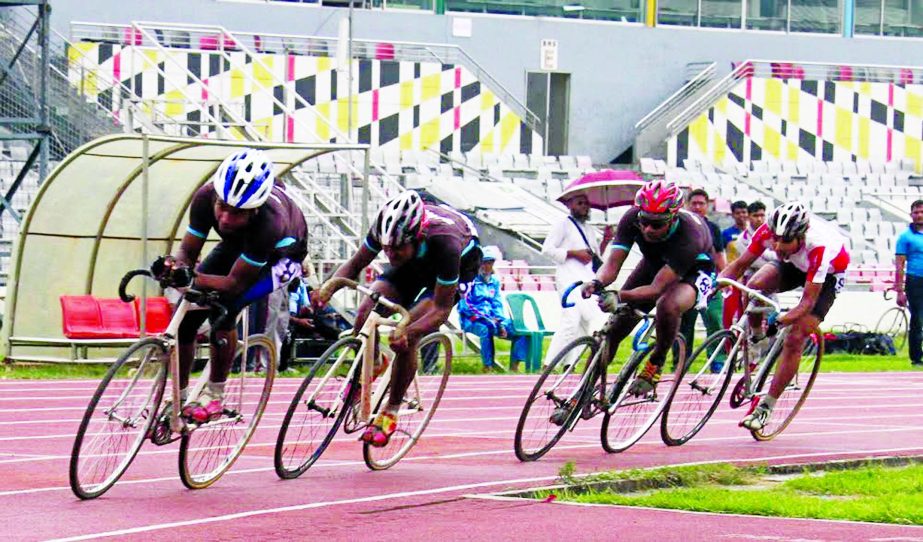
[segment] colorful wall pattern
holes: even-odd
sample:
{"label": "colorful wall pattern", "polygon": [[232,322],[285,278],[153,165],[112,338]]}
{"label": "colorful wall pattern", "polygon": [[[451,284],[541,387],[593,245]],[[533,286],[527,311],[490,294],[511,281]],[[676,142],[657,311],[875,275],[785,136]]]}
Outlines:
{"label": "colorful wall pattern", "polygon": [[829,161],[847,161],[866,160],[883,162],[908,158],[915,162],[917,171],[921,171],[921,143],[923,139],[923,85],[880,82],[827,81],[769,78],[747,78],[668,142],[670,164],[677,165],[688,157],[721,165],[731,162],[747,163],[758,160],[796,161],[806,159]]}
{"label": "colorful wall pattern", "polygon": [[[219,98],[271,140],[289,142],[337,142],[337,130],[346,134],[352,106],[352,137],[359,142],[392,150],[478,151],[484,153],[542,152],[542,139],[464,66],[434,63],[365,59],[353,59],[353,101],[348,98],[348,70],[338,70],[335,57],[267,53],[258,55],[265,68],[242,52],[230,52],[230,61],[217,52],[178,49],[164,50],[106,43],[81,42],[69,52],[71,83],[114,111],[122,111],[123,92],[113,91],[118,80],[141,100],[143,108],[156,119],[165,117],[183,122],[214,137],[213,130],[196,124],[208,116],[203,110]],[[286,116],[272,96],[296,112]],[[296,93],[310,106],[296,100]],[[231,137],[243,138],[239,131]]]}

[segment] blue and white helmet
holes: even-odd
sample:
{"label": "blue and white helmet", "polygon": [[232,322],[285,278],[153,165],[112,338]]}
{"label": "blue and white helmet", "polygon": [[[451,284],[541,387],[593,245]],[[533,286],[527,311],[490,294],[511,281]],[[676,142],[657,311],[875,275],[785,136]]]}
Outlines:
{"label": "blue and white helmet", "polygon": [[257,208],[264,204],[269,197],[275,180],[272,163],[266,154],[258,150],[248,148],[233,153],[224,160],[216,171],[213,182],[215,190],[219,198],[227,204],[240,209],[252,209]]}

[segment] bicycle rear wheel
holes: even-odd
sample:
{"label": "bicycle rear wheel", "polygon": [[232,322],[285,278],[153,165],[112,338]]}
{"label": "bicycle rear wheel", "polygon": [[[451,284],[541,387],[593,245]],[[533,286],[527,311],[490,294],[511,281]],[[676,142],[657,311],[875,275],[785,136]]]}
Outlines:
{"label": "bicycle rear wheel", "polygon": [[[543,371],[533,388],[524,406],[518,422],[514,439],[514,451],[520,461],[534,461],[540,458],[552,448],[568,429],[586,392],[586,386],[592,386],[596,381],[595,376],[585,383],[584,374],[588,367],[596,358],[599,345],[593,337],[588,336],[577,339],[566,346],[549,364]],[[558,417],[559,424],[551,422],[551,416],[560,406],[568,409],[565,415]],[[564,363],[572,359],[573,363]]]}
{"label": "bicycle rear wheel", "polygon": [[628,393],[641,370],[642,364],[650,354],[651,348],[633,354],[621,371],[611,394],[611,404],[604,417],[601,430],[601,444],[608,453],[617,453],[627,450],[642,438],[653,425],[676,392],[677,377],[681,371],[685,357],[685,341],[678,335],[664,368],[675,367],[674,372],[665,372],[656,387],[646,394],[639,396]]}
{"label": "bicycle rear wheel", "polygon": [[353,337],[344,337],[333,344],[315,363],[293,398],[284,418],[277,440],[274,455],[275,471],[280,478],[287,479],[297,478],[316,462],[332,441],[347,414],[358,390],[358,371],[353,372],[351,382],[347,382],[352,368],[360,363],[362,341]]}
{"label": "bicycle rear wheel", "polygon": [[[805,340],[805,347],[801,349],[803,353],[799,364],[798,371],[777,400],[771,416],[765,426],[757,431],[750,431],[753,438],[759,441],[767,441],[773,439],[786,429],[795,417],[806,400],[815,381],[823,355],[824,347],[823,333],[814,333]],[[780,360],[782,350],[780,347],[760,376],[757,396],[767,392]],[[808,348],[810,342],[814,343],[815,348]]]}
{"label": "bicycle rear wheel", "polygon": [[719,355],[729,353],[737,339],[735,334],[727,330],[721,330],[709,336],[693,353],[684,366],[678,390],[664,411],[661,423],[661,435],[663,442],[669,446],[679,446],[691,439],[702,429],[717,408],[730,382],[735,361],[734,359],[726,359],[720,371],[714,373],[710,372]]}
{"label": "bicycle rear wheel", "polygon": [[110,368],[100,383],[86,410],[76,435],[71,455],[69,473],[70,485],[76,496],[82,499],[96,498],[112,487],[130,465],[150,431],[165,388],[168,351],[165,344],[158,338],[146,338],[130,346]]}
{"label": "bicycle rear wheel", "polygon": [[[418,347],[417,374],[404,396],[398,415],[397,427],[386,446],[378,448],[366,442],[363,446],[363,457],[366,464],[371,470],[384,470],[394,465],[410,451],[418,441],[432,418],[440,402],[451,372],[452,354],[452,343],[447,334],[436,332],[423,338]],[[390,388],[390,384],[385,390],[381,403],[386,403]]]}
{"label": "bicycle rear wheel", "polygon": [[893,307],[883,313],[876,326],[876,333],[884,334],[891,337],[897,351],[901,350],[906,342],[908,329],[908,319],[905,310],[901,307]]}
{"label": "bicycle rear wheel", "polygon": [[275,375],[277,362],[274,341],[265,335],[251,335],[245,348],[239,348],[234,363],[240,363],[240,368],[252,362],[254,369],[252,373],[243,372],[230,375],[226,383],[224,397],[224,414],[220,419],[186,430],[182,436],[179,457],[179,468],[182,483],[190,489],[201,489],[209,486],[219,479],[234,463],[253,434],[268,402]]}

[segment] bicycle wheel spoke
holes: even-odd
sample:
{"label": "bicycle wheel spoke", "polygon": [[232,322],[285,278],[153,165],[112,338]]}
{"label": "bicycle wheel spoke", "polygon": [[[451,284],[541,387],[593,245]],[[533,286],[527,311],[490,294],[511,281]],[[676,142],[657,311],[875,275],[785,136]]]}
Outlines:
{"label": "bicycle wheel spoke", "polygon": [[651,390],[641,395],[634,394],[634,384],[645,363],[650,351],[636,352],[622,370],[614,389],[614,398],[604,419],[601,431],[602,446],[610,453],[616,453],[626,450],[642,438],[656,421],[676,388],[673,367],[681,366],[685,355],[685,349],[683,341],[677,337],[675,344],[667,358],[660,382]]}
{"label": "bicycle wheel spoke", "polygon": [[[380,448],[372,446],[367,443],[363,446],[363,457],[368,467],[375,470],[385,469],[394,465],[416,445],[436,410],[443,394],[451,369],[452,353],[451,340],[445,334],[435,333],[424,338],[420,342],[416,377],[404,395],[398,414],[398,424],[387,445]],[[390,385],[382,399],[383,403],[388,401]]]}
{"label": "bicycle wheel spoke", "polygon": [[131,346],[113,365],[99,386],[83,418],[72,452],[70,471],[70,482],[75,494],[81,498],[93,498],[99,496],[115,483],[132,461],[147,435],[164,388],[166,352],[162,343],[154,339],[146,339]]}
{"label": "bicycle wheel spoke", "polygon": [[587,367],[597,352],[597,342],[591,337],[583,337],[569,344],[550,362],[537,381],[524,407],[519,420],[514,441],[514,446],[517,457],[523,461],[534,461],[549,451],[568,428],[567,422],[572,416],[585,385],[584,378]]}
{"label": "bicycle wheel spoke", "polygon": [[675,394],[665,412],[661,425],[661,436],[667,445],[680,445],[686,442],[701,430],[716,409],[730,381],[734,359],[723,359],[730,354],[736,338],[734,334],[728,331],[721,331],[708,337],[704,343],[697,348],[687,361]]}
{"label": "bicycle wheel spoke", "polygon": [[[822,337],[816,348],[806,348],[816,338],[810,337],[804,341],[806,347],[801,349],[803,353],[800,359],[797,372],[777,399],[776,404],[769,419],[763,428],[753,433],[754,438],[758,440],[769,440],[781,433],[794,419],[807,397],[816,377],[823,354],[823,344]],[[773,362],[770,373],[766,377],[759,393],[761,395],[767,393],[779,364],[781,360],[781,348],[780,353]]]}
{"label": "bicycle wheel spoke", "polygon": [[265,336],[255,335],[248,338],[248,349],[239,351],[233,363],[242,366],[252,362],[255,372],[249,373],[242,372],[230,375],[226,382],[224,392],[224,414],[219,418],[190,429],[183,437],[180,452],[180,470],[183,483],[192,489],[199,489],[212,484],[234,463],[255,430],[267,402],[275,374],[274,344]]}
{"label": "bicycle wheel spoke", "polygon": [[293,398],[285,417],[277,440],[274,458],[276,472],[282,478],[293,478],[299,476],[317,460],[329,444],[349,411],[348,403],[358,390],[350,389],[355,385],[349,372],[361,362],[359,352],[362,344],[358,339],[347,337],[333,344],[317,361]]}

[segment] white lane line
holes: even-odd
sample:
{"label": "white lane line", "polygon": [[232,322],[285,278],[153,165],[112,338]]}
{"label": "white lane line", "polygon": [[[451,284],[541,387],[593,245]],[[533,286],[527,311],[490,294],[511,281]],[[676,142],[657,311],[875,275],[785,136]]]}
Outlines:
{"label": "white lane line", "polygon": [[[223,515],[143,526],[88,534],[50,540],[49,542],[73,542],[98,538],[119,536],[221,522],[250,517],[299,511],[326,507],[373,502],[463,491],[467,490],[517,484],[527,484],[555,480],[558,476],[543,476],[530,478],[510,479],[499,481],[480,482],[450,486],[345,499],[325,501],[246,511]],[[814,456],[822,454],[794,454],[785,456],[772,456],[760,458],[730,460],[735,463],[748,462],[756,462]],[[729,460],[710,460],[705,462],[683,463],[670,466],[677,466],[725,462]],[[870,453],[868,450],[855,453]],[[881,450],[886,452],[895,450]]]}

